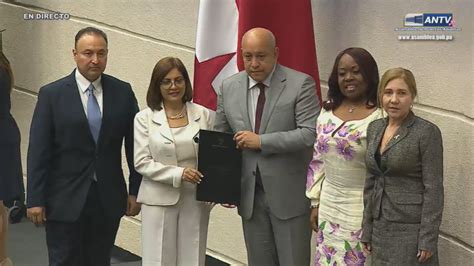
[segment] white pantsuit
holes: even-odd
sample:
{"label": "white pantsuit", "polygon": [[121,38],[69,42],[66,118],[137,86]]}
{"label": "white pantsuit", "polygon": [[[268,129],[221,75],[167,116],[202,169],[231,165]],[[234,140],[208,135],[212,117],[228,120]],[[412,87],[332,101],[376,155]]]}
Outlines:
{"label": "white pantsuit", "polygon": [[183,127],[175,128],[169,127],[164,110],[154,111],[148,108],[138,113],[135,119],[135,169],[144,176],[138,195],[138,202],[142,202],[142,231],[143,265],[164,265],[168,266],[179,265],[204,265],[209,215],[211,207],[204,203],[195,200],[196,186],[181,179],[185,167],[197,168],[197,157],[198,145],[194,140],[200,129],[209,129],[211,126],[209,110],[199,105],[192,103],[186,103],[189,124]]}
{"label": "white pantsuit", "polygon": [[143,204],[142,209],[142,235],[143,255],[142,262],[144,266],[165,265],[205,265],[205,254],[210,206],[204,203],[195,200],[195,186],[188,183],[182,184],[181,197],[176,205],[168,206],[155,206]]}

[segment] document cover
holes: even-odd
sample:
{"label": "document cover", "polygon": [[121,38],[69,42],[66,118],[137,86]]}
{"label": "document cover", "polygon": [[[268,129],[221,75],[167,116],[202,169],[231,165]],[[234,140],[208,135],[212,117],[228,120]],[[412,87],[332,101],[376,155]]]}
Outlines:
{"label": "document cover", "polygon": [[241,183],[241,171],[242,157],[241,150],[237,149],[235,141],[233,139],[233,134],[206,130],[200,130],[199,136],[198,169],[204,176],[200,184],[197,185],[197,190],[196,199],[201,201],[239,205],[240,201]]}

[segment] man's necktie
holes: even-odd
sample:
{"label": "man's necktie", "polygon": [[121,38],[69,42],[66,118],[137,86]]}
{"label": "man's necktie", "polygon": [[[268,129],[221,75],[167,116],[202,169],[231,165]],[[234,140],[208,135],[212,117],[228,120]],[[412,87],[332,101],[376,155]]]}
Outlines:
{"label": "man's necktie", "polygon": [[[257,83],[256,87],[257,86],[260,90],[260,93],[258,97],[256,109],[255,122],[255,133],[259,133],[261,121],[264,105],[266,100],[265,95],[265,88],[266,86],[262,83]],[[261,178],[260,170],[259,170],[258,166],[257,166],[255,174],[256,178],[256,187],[264,191],[263,184]]]}
{"label": "man's necktie", "polygon": [[92,83],[91,83],[87,89],[88,96],[87,107],[87,116],[90,129],[91,132],[94,139],[95,143],[97,143],[101,126],[101,118],[102,120],[100,108],[96,96],[95,98],[94,91],[95,89]]}
{"label": "man's necktie", "polygon": [[262,83],[257,83],[256,87],[257,86],[260,90],[260,93],[258,97],[256,109],[255,120],[255,133],[259,133],[261,121],[264,105],[266,100],[265,95],[265,85]]}

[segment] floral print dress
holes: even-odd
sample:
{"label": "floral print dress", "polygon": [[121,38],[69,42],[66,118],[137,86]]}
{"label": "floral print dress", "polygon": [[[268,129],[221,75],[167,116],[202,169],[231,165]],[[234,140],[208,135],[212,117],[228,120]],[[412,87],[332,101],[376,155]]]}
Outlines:
{"label": "floral print dress", "polygon": [[382,117],[382,111],[378,109],[364,119],[358,120],[344,121],[335,116],[332,111],[322,110],[317,122],[317,139],[314,146],[313,158],[309,166],[307,177],[307,189],[306,194],[311,200],[313,205],[319,204],[318,231],[316,237],[315,265],[366,265],[366,258],[362,251],[361,234],[361,225],[363,213],[363,192],[366,175],[365,157],[367,145],[366,140],[367,125],[372,121]]}

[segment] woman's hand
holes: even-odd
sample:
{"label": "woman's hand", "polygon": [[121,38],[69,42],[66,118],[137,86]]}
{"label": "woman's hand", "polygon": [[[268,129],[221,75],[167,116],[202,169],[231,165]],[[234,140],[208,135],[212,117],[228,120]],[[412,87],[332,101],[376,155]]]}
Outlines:
{"label": "woman's hand", "polygon": [[423,250],[419,250],[417,254],[418,261],[421,263],[423,263],[427,261],[428,259],[432,257],[433,253],[429,251]]}
{"label": "woman's hand", "polygon": [[312,228],[316,233],[318,230],[318,218],[319,208],[317,207],[313,207],[315,208],[311,208],[310,219],[310,223]]}
{"label": "woman's hand", "polygon": [[362,242],[363,246],[363,252],[367,255],[371,255],[372,247],[371,248],[371,243],[369,242]]}
{"label": "woman's hand", "polygon": [[182,179],[193,184],[198,184],[201,182],[201,178],[204,176],[198,170],[190,168],[185,168],[182,175]]}

